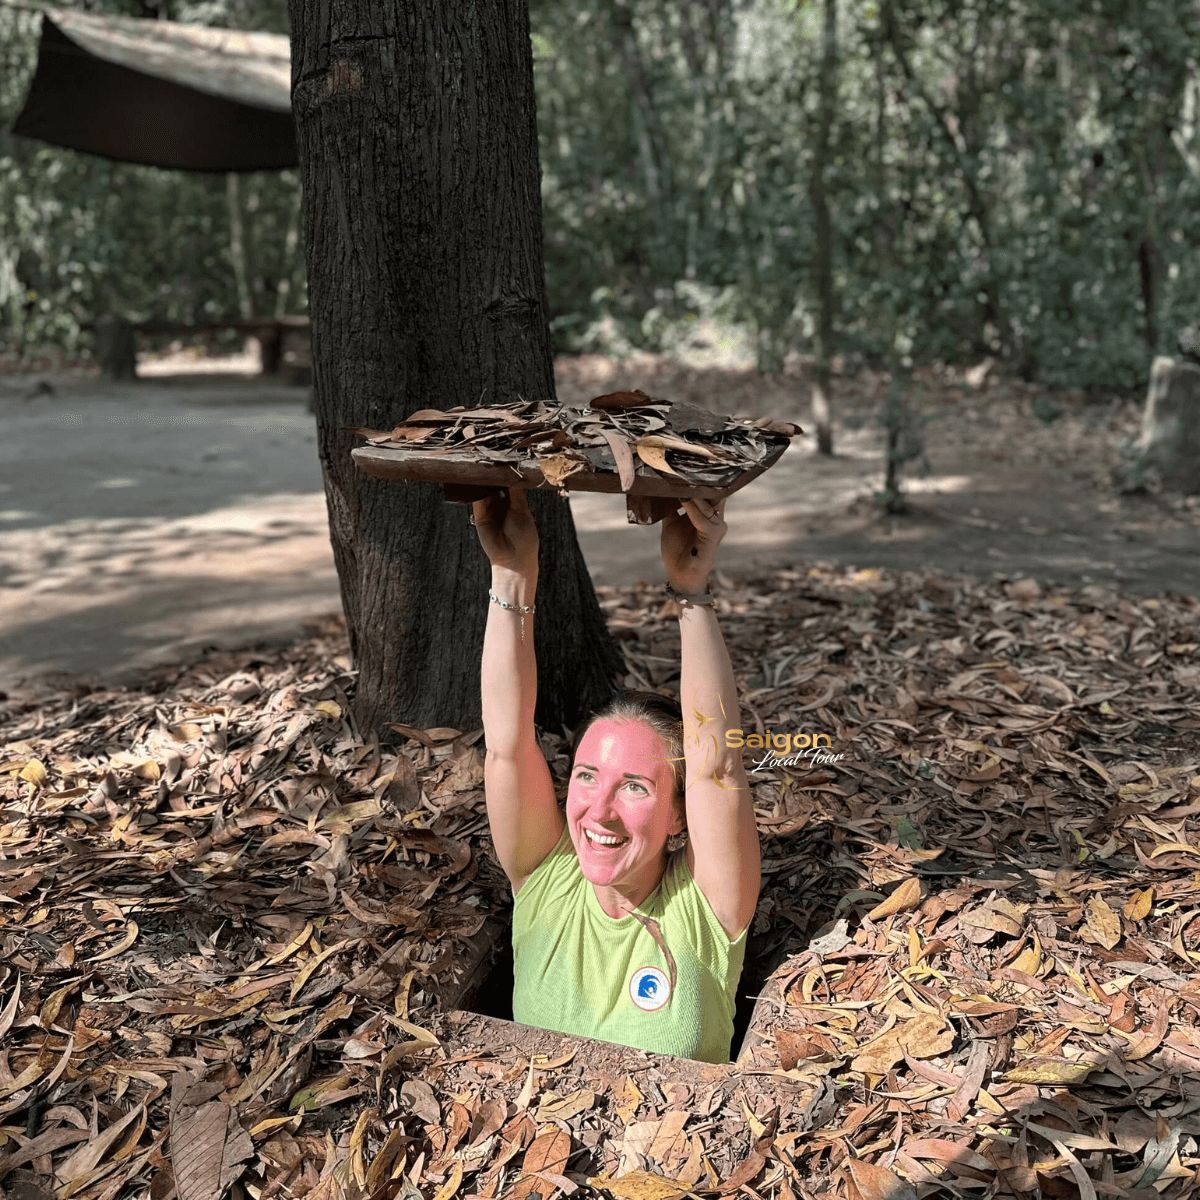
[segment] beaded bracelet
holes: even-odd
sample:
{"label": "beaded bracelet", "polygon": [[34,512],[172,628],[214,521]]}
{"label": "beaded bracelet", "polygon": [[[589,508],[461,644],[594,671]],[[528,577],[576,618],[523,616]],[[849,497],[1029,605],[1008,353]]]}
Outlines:
{"label": "beaded bracelet", "polygon": [[523,606],[506,602],[497,597],[494,592],[489,591],[489,601],[497,604],[503,609],[517,612],[521,615],[520,634],[520,639],[523,645],[525,639],[525,614],[533,615],[536,611],[535,605]]}

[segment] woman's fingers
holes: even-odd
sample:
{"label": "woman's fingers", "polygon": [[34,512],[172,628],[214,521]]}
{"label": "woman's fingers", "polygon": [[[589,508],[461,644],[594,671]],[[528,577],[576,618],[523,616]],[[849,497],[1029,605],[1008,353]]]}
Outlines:
{"label": "woman's fingers", "polygon": [[695,526],[699,529],[705,529],[720,523],[723,519],[723,513],[725,502],[724,497],[719,500],[714,500],[703,498],[691,499],[682,501],[683,506]]}
{"label": "woman's fingers", "polygon": [[493,524],[495,515],[494,496],[482,500],[476,501],[472,504],[472,511],[473,523],[478,527]]}

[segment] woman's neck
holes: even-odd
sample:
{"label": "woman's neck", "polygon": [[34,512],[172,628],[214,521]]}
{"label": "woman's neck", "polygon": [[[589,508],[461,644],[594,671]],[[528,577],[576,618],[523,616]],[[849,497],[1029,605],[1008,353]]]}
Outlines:
{"label": "woman's neck", "polygon": [[633,885],[601,885],[591,884],[601,908],[607,916],[613,919],[620,919],[639,907],[660,886],[666,867],[668,858],[665,847],[656,864],[656,870]]}

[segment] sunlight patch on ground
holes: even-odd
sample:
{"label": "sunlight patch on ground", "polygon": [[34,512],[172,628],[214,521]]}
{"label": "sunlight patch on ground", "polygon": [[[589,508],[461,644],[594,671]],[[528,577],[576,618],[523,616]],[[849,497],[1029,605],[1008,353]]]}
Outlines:
{"label": "sunlight patch on ground", "polygon": [[[834,441],[835,459],[848,459],[881,461],[883,452],[881,435],[878,429],[868,427],[854,430],[838,430]],[[800,422],[805,429],[805,435],[794,440],[786,454],[790,456],[799,455],[811,460],[829,462],[829,457],[818,455],[816,435],[810,420],[801,419]]]}
{"label": "sunlight patch on ground", "polygon": [[962,475],[942,475],[923,478],[903,478],[901,486],[903,492],[913,494],[941,494],[968,490],[978,482],[974,476]]}
{"label": "sunlight patch on ground", "polygon": [[253,497],[250,501],[184,517],[155,517],[104,519],[78,518],[34,529],[11,531],[0,536],[0,569],[9,588],[23,588],[27,593],[78,590],[99,604],[103,587],[126,586],[131,580],[201,573],[214,578],[244,578],[248,543],[253,545],[255,571],[288,570],[275,548],[277,543],[303,535],[332,563],[324,493],[318,492]]}
{"label": "sunlight patch on ground", "polygon": [[257,375],[262,369],[261,348],[256,338],[249,338],[242,353],[209,356],[193,351],[159,354],[151,352],[138,352],[137,357],[137,374],[139,378],[177,375],[181,373],[226,373],[243,372]]}

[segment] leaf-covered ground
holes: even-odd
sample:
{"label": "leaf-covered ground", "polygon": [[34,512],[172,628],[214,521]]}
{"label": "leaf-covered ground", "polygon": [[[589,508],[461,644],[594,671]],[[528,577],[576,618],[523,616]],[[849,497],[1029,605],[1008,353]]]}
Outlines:
{"label": "leaf-covered ground", "polygon": [[[745,733],[830,734],[838,762],[769,764],[751,775],[765,861],[754,946],[787,954],[763,989],[738,1064],[695,1064],[441,1012],[490,918],[503,917],[510,897],[486,836],[479,730],[390,730],[383,744],[362,737],[349,716],[355,679],[339,622],[288,648],[225,653],[119,691],[66,689],[0,707],[0,1187],[21,1200],[166,1198],[269,1197],[615,1197],[656,1200],[680,1194],[901,1200],[933,1194],[1182,1197],[1196,1190],[1200,1142],[1200,650],[1195,599],[1128,599],[1097,588],[1046,592],[1030,579],[982,585],[944,577],[800,566],[755,579],[719,579],[719,612],[738,676]],[[680,646],[672,609],[653,588],[601,589],[633,685],[672,688]],[[560,784],[567,764],[560,737],[542,741]]]}

